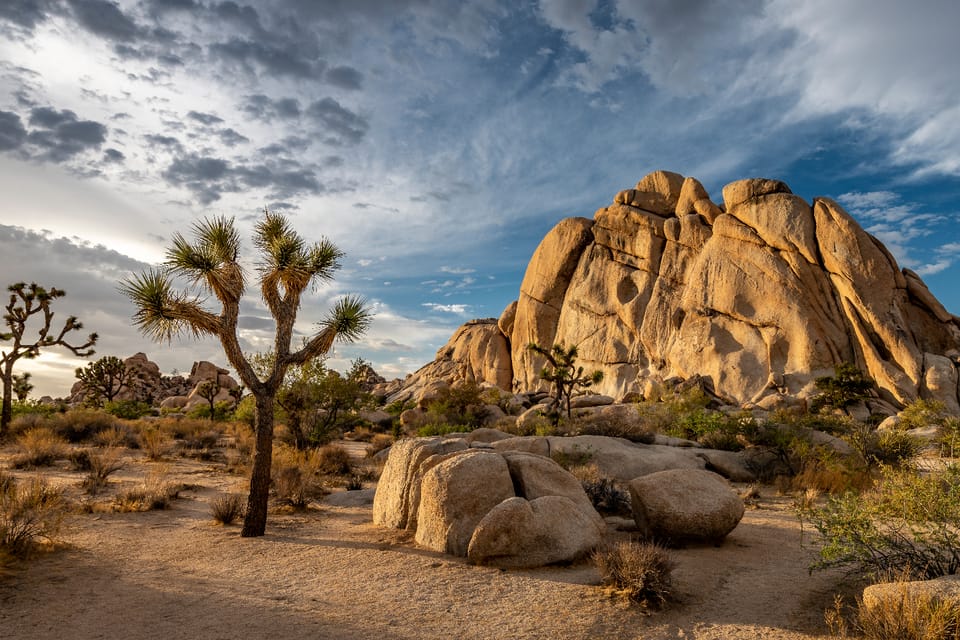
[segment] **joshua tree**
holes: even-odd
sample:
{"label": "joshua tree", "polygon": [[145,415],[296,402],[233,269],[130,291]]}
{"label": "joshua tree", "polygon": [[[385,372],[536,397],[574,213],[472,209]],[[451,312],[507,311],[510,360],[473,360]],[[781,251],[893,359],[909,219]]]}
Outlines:
{"label": "joshua tree", "polygon": [[23,402],[27,400],[29,393],[34,389],[34,385],[28,381],[33,375],[27,371],[21,374],[13,376],[13,391],[19,402]]}
{"label": "joshua tree", "polygon": [[211,422],[215,420],[216,416],[215,407],[215,401],[217,396],[221,390],[221,386],[217,375],[217,378],[205,380],[198,384],[196,390],[197,394],[208,402],[209,406],[209,418]]}
{"label": "joshua tree", "polygon": [[534,343],[530,343],[527,348],[545,357],[548,363],[540,372],[540,376],[543,380],[553,383],[554,408],[552,412],[554,424],[559,424],[561,410],[565,409],[568,419],[571,415],[571,397],[577,387],[587,388],[601,381],[603,377],[603,371],[595,371],[588,375],[584,375],[584,368],[575,365],[578,352],[576,344],[566,348],[561,344],[556,344],[549,350]]}
{"label": "joshua tree", "polygon": [[[65,295],[64,291],[52,287],[48,290],[34,283],[28,285],[22,282],[9,285],[10,297],[5,309],[4,322],[9,331],[0,333],[0,342],[13,341],[0,352],[0,374],[3,384],[2,412],[0,416],[0,437],[4,436],[12,417],[13,367],[20,358],[36,358],[43,349],[56,346],[64,347],[77,356],[86,357],[94,353],[92,347],[98,339],[97,333],[90,334],[84,344],[76,345],[68,343],[68,333],[82,329],[82,324],[73,316],[68,317],[59,332],[52,333],[54,312],[50,308],[52,302]],[[41,323],[34,338],[27,337],[28,324],[32,316],[38,316]]]}
{"label": "joshua tree", "polygon": [[[351,296],[341,298],[299,350],[290,352],[294,325],[304,291],[316,282],[330,280],[344,254],[327,239],[310,245],[292,228],[286,217],[265,210],[263,218],[255,225],[253,241],[259,252],[258,279],[261,295],[276,323],[272,366],[259,377],[242,352],[237,333],[241,297],[245,287],[245,273],[238,261],[241,242],[233,220],[218,216],[193,224],[194,241],[189,242],[179,233],[174,236],[163,265],[134,276],[121,284],[121,289],[134,303],[137,309],[133,319],[143,333],[159,341],[167,341],[185,333],[218,338],[230,363],[254,398],[256,443],[247,510],[241,536],[259,536],[265,533],[273,440],[275,397],[290,366],[300,365],[329,351],[335,340],[352,341],[359,337],[369,325],[371,314],[362,298]],[[185,277],[192,288],[213,294],[221,306],[218,314],[205,308],[203,300],[186,290],[175,290],[174,278]]]}
{"label": "joshua tree", "polygon": [[115,356],[105,356],[81,368],[76,368],[75,375],[79,380],[85,392],[87,402],[95,406],[101,406],[103,401],[112,402],[123,389],[132,387],[137,379],[136,372],[132,369],[128,368],[124,362]]}

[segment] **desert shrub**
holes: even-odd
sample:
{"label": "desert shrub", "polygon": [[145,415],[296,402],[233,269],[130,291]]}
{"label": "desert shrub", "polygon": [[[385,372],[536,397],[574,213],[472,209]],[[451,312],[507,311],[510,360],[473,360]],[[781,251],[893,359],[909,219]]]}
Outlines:
{"label": "desert shrub", "polygon": [[938,428],[936,442],[940,449],[941,456],[953,458],[960,455],[960,417],[950,416],[944,420]]}
{"label": "desert shrub", "polygon": [[577,446],[573,446],[571,451],[554,450],[550,452],[550,458],[555,462],[568,471],[575,468],[587,465],[593,457],[593,451],[589,448],[581,449]]}
{"label": "desert shrub", "polygon": [[99,493],[107,486],[109,476],[123,468],[119,449],[110,449],[100,452],[87,452],[86,461],[89,466],[88,473],[80,485],[88,495],[95,495]]}
{"label": "desert shrub", "polygon": [[291,446],[279,445],[274,448],[271,470],[271,487],[277,504],[298,509],[306,509],[312,500],[326,494],[320,470],[321,460],[317,450],[299,451]]}
{"label": "desert shrub", "polygon": [[898,428],[906,430],[931,426],[938,427],[949,417],[945,404],[937,400],[918,399],[906,405],[899,415]]}
{"label": "desert shrub", "polygon": [[88,449],[73,449],[67,455],[67,460],[70,462],[71,470],[78,472],[87,472],[91,470],[92,466],[91,457],[94,454]]}
{"label": "desert shrub", "polygon": [[655,432],[649,429],[644,421],[632,419],[632,417],[618,413],[601,414],[597,412],[590,411],[576,414],[568,421],[561,420],[561,425],[566,427],[566,431],[573,435],[598,435],[612,437],[620,437],[635,442],[650,444],[654,441]]}
{"label": "desert shrub", "polygon": [[161,460],[169,448],[170,440],[164,431],[151,425],[148,425],[140,430],[140,447],[148,459],[155,461]]}
{"label": "desert shrub", "polygon": [[596,510],[602,514],[628,516],[632,514],[630,497],[628,492],[619,487],[613,479],[602,476],[596,464],[587,464],[573,467],[569,470],[580,482],[585,492]]}
{"label": "desert shrub", "polygon": [[834,366],[834,376],[823,376],[815,379],[815,385],[820,392],[811,403],[811,410],[816,413],[825,408],[841,410],[861,400],[866,398],[875,385],[874,381],[866,376],[864,372],[851,363],[841,363]]}
{"label": "desert shrub", "polygon": [[98,446],[111,448],[120,447],[124,447],[132,449],[138,449],[141,443],[137,433],[131,424],[125,421],[118,421],[110,427],[99,431],[93,435],[92,442]]}
{"label": "desert shrub", "polygon": [[350,455],[346,449],[342,446],[333,444],[324,446],[317,449],[315,453],[316,459],[316,467],[318,472],[325,475],[351,475],[353,472],[353,467]]}
{"label": "desert shrub", "polygon": [[792,452],[793,457],[798,460],[799,470],[792,480],[792,488],[797,491],[813,490],[834,495],[850,491],[861,491],[870,487],[874,481],[874,474],[858,455],[842,455],[827,447],[819,446],[798,446]]}
{"label": "desert shrub", "polygon": [[366,449],[366,456],[369,458],[373,457],[379,452],[391,447],[395,440],[393,436],[388,434],[375,434],[371,439]]}
{"label": "desert shrub", "polygon": [[57,460],[66,457],[67,453],[66,442],[48,427],[34,427],[22,433],[16,440],[20,453],[14,456],[11,462],[14,468],[29,468],[53,465]]}
{"label": "desert shrub", "polygon": [[433,422],[417,428],[417,435],[421,437],[440,436],[455,433],[461,433],[473,430],[461,424],[454,424],[439,422]]}
{"label": "desert shrub", "polygon": [[363,477],[359,475],[352,475],[345,481],[344,486],[345,490],[350,491],[357,491],[363,489]]}
{"label": "desert shrub", "polygon": [[254,449],[255,441],[255,434],[247,424],[238,422],[234,422],[227,425],[225,433],[230,439],[230,443],[236,451],[241,462],[248,462],[251,458]]}
{"label": "desert shrub", "polygon": [[868,607],[858,600],[855,613],[851,616],[847,611],[841,596],[836,596],[834,605],[825,612],[825,620],[832,635],[840,638],[861,637],[867,640],[960,640],[960,603],[935,597],[931,594],[909,594],[904,587],[901,597],[883,601]]}
{"label": "desert shrub", "polygon": [[93,409],[74,409],[64,413],[51,416],[51,426],[56,432],[71,443],[78,443],[91,440],[97,434],[104,431],[113,429],[118,423],[118,418],[99,410]]}
{"label": "desert shrub", "polygon": [[487,415],[486,403],[483,397],[483,391],[479,385],[472,381],[440,390],[436,399],[429,403],[426,408],[426,426],[436,425],[456,427],[455,431],[468,431],[481,426]]}
{"label": "desert shrub", "polygon": [[671,598],[672,582],[672,573],[675,563],[668,551],[662,547],[652,543],[620,542],[602,547],[595,551],[593,557],[601,577],[602,583],[617,593],[626,596],[630,601],[655,608],[662,607]]}
{"label": "desert shrub", "polygon": [[0,566],[13,559],[25,557],[40,544],[53,542],[60,530],[65,507],[61,491],[52,487],[39,477],[19,484],[8,476],[0,474]]}
{"label": "desert shrub", "polygon": [[919,454],[924,443],[918,438],[901,430],[877,430],[865,425],[860,425],[850,433],[845,438],[869,466],[887,465],[897,467],[903,467],[909,465]]}
{"label": "desert shrub", "polygon": [[178,497],[183,485],[172,483],[167,480],[167,468],[159,468],[147,475],[139,485],[118,494],[114,501],[114,508],[121,512],[141,512],[153,510],[160,510],[169,508],[171,501]]}
{"label": "desert shrub", "polygon": [[225,525],[230,525],[236,520],[243,517],[245,513],[246,503],[246,496],[236,493],[218,496],[211,504],[211,514],[214,520],[219,523]]}
{"label": "desert shrub", "polygon": [[197,404],[190,408],[187,412],[188,417],[195,420],[204,420],[221,422],[234,419],[233,405],[229,402],[225,401],[215,403],[212,417],[210,408],[208,404]]}
{"label": "desert shrub", "polygon": [[851,566],[877,576],[900,570],[912,579],[927,579],[960,572],[960,469],[951,466],[944,471],[921,475],[909,471],[884,468],[873,488],[860,494],[850,492],[829,498],[824,506],[803,512],[802,517],[812,523],[821,536],[819,558],[814,568]]}
{"label": "desert shrub", "polygon": [[118,418],[129,420],[136,420],[151,413],[151,409],[150,405],[142,401],[130,400],[113,400],[105,403],[103,408],[105,412]]}
{"label": "desert shrub", "polygon": [[[14,421],[21,417],[25,418],[32,417],[38,420],[45,418],[66,410],[65,405],[61,403],[57,404],[28,399],[23,401],[13,400],[11,404],[11,415]],[[15,432],[17,431],[12,421],[11,426],[11,431]],[[37,426],[35,423],[29,426]]]}

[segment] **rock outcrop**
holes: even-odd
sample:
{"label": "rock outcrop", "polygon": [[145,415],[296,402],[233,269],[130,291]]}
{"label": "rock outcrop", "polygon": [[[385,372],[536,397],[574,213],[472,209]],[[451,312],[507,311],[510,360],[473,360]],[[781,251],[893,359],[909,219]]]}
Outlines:
{"label": "rock outcrop", "polygon": [[[600,543],[606,526],[577,479],[551,459],[527,451],[522,438],[509,438],[490,429],[483,436],[469,441],[469,435],[455,438],[423,438],[403,440],[392,446],[373,500],[373,522],[381,526],[414,530],[417,544],[436,551],[469,558],[474,562],[504,567],[529,567],[581,558]],[[516,451],[508,446],[511,442],[520,446]]]}
{"label": "rock outcrop", "polygon": [[408,377],[399,388],[390,389],[388,402],[415,400],[419,402],[424,394],[434,390],[437,382],[452,386],[467,382],[494,385],[509,391],[512,386],[512,374],[509,342],[500,329],[496,319],[472,320],[461,326],[453,335],[444,347],[438,350],[435,360],[420,369]]}
{"label": "rock outcrop", "polygon": [[661,170],[643,178],[636,187],[622,192],[590,219],[579,217],[562,220],[545,236],[530,260],[517,301],[507,307],[499,320],[465,324],[431,363],[416,373],[404,388],[421,388],[436,379],[485,381],[516,392],[545,389],[539,375],[543,360],[525,348],[529,343],[578,345],[580,365],[603,371],[605,379],[592,390],[619,399],[639,396],[653,384],[699,376],[710,392],[730,404],[769,408],[815,393],[814,378],[832,374],[836,364],[851,362],[876,381],[880,400],[899,407],[919,397],[938,400],[958,409],[960,321],[941,305],[914,272],[901,270],[889,252],[833,200],[818,197],[810,205],[778,180],[744,179],[723,187],[723,206],[714,204],[699,181]]}

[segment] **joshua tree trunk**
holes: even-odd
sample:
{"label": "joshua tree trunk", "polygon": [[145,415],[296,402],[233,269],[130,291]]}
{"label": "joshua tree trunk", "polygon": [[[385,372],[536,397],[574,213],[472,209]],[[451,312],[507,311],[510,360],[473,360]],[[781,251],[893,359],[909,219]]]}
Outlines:
{"label": "joshua tree trunk", "polygon": [[241,533],[241,537],[254,537],[264,535],[266,526],[269,491],[271,480],[270,476],[273,442],[274,419],[273,406],[274,400],[273,395],[262,393],[255,394],[256,410],[255,417],[256,445],[246,515]]}
{"label": "joshua tree trunk", "polygon": [[0,439],[6,436],[7,429],[12,419],[12,372],[14,361],[10,360],[4,363],[3,381],[2,413],[0,413]]}

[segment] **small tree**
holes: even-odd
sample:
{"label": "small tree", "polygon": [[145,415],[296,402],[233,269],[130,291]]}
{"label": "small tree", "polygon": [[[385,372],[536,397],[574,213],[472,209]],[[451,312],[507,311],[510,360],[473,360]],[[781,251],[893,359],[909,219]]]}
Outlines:
{"label": "small tree", "polygon": [[114,356],[105,356],[81,368],[76,368],[75,375],[79,380],[86,395],[85,401],[93,406],[100,407],[106,402],[113,402],[122,390],[131,388],[135,383],[137,376],[135,371],[127,367],[123,361]]}
{"label": "small tree", "polygon": [[[240,239],[233,220],[218,216],[193,224],[194,239],[192,243],[179,234],[175,234],[164,265],[127,279],[120,288],[136,304],[135,323],[146,334],[159,341],[166,341],[188,332],[196,336],[210,336],[218,338],[228,359],[255,400],[254,428],[256,435],[248,504],[241,536],[262,536],[265,532],[271,473],[274,424],[274,402],[289,367],[303,364],[329,351],[336,340],[353,341],[368,328],[371,316],[364,300],[353,295],[341,298],[299,350],[291,352],[290,347],[296,318],[304,291],[315,283],[331,279],[343,255],[335,245],[325,239],[309,246],[283,216],[265,210],[263,218],[255,225],[253,242],[259,252],[258,279],[261,295],[276,323],[272,365],[259,376],[242,352],[238,335],[240,301],[245,289],[245,272],[239,263]],[[213,295],[220,304],[219,314],[207,309],[200,298],[174,288],[174,278],[185,277],[191,285]]]}
{"label": "small tree", "polygon": [[874,388],[874,381],[865,375],[861,370],[851,363],[841,363],[834,366],[835,375],[815,378],[815,385],[821,393],[813,399],[813,407],[816,411],[825,406],[834,409],[843,409],[855,403],[868,397],[869,392]]}
{"label": "small tree", "polygon": [[34,385],[29,381],[33,374],[27,372],[13,376],[13,391],[19,402],[26,402],[30,392],[34,389]]}
{"label": "small tree", "polygon": [[548,364],[540,371],[540,378],[553,384],[553,406],[551,413],[555,425],[559,424],[562,409],[565,409],[568,419],[571,415],[571,399],[574,392],[577,388],[588,388],[602,380],[603,376],[603,371],[595,371],[585,376],[583,366],[577,367],[575,363],[578,353],[576,344],[566,348],[561,344],[556,344],[549,350],[534,343],[530,343],[527,348],[546,358]]}
{"label": "small tree", "polygon": [[[84,344],[74,345],[68,341],[69,333],[83,329],[81,324],[74,315],[68,317],[59,331],[55,331],[53,325],[54,312],[49,308],[55,300],[66,295],[64,291],[56,288],[46,289],[34,283],[27,285],[21,282],[9,285],[10,297],[5,309],[4,322],[9,331],[0,333],[0,341],[11,342],[7,349],[0,351],[0,374],[3,384],[2,412],[0,412],[0,437],[4,436],[12,418],[13,370],[15,363],[22,358],[36,358],[43,349],[58,346],[68,349],[76,356],[86,357],[94,353],[92,347],[98,339],[97,333],[90,334]],[[34,338],[27,337],[29,320],[36,315],[41,324]]]}
{"label": "small tree", "polygon": [[217,378],[205,380],[198,384],[196,388],[197,395],[206,400],[209,405],[209,420],[214,421],[216,417],[215,402],[217,396],[221,390],[221,386],[219,382],[219,375]]}

